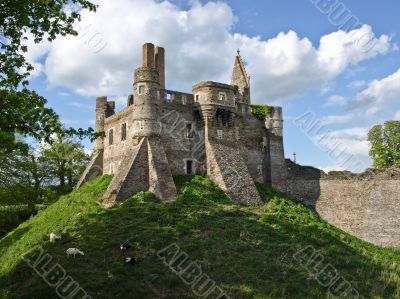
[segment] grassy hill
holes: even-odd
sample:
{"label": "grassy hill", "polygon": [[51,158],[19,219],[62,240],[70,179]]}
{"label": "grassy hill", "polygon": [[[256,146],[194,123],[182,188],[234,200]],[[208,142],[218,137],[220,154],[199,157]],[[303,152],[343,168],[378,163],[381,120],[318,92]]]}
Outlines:
{"label": "grassy hill", "polygon": [[[47,267],[43,261],[35,268],[49,269],[51,264],[60,265],[72,279],[93,298],[197,298],[192,291],[197,286],[185,284],[162,260],[171,261],[175,249],[188,254],[184,265],[194,262],[231,298],[333,298],[324,282],[329,281],[329,277],[310,270],[315,264],[305,267],[301,265],[307,258],[299,259],[300,255],[293,256],[303,248],[315,248],[323,258],[317,270],[329,264],[334,270],[365,298],[400,298],[400,251],[379,248],[357,239],[327,224],[302,205],[259,185],[259,190],[265,203],[260,207],[242,207],[231,204],[223,192],[208,179],[201,177],[179,177],[175,179],[179,190],[179,196],[175,203],[157,203],[151,193],[139,193],[118,207],[111,210],[102,209],[100,199],[110,181],[110,176],[102,176],[91,181],[21,225],[0,240],[0,298],[56,298],[57,285],[50,286],[21,258],[24,253],[32,261],[41,248],[53,258]],[[65,250],[74,246],[85,252],[85,256],[67,257]],[[62,240],[52,244],[47,240],[51,231],[62,236]],[[137,264],[132,266],[123,264],[125,255],[137,258]],[[133,247],[125,253],[120,252],[119,245],[127,241]],[[58,282],[54,271],[47,277],[50,282]],[[172,267],[176,270],[181,259],[186,256],[182,254]],[[188,281],[196,275],[182,276]],[[158,252],[168,246],[169,250]],[[211,295],[206,298],[217,298]]]}

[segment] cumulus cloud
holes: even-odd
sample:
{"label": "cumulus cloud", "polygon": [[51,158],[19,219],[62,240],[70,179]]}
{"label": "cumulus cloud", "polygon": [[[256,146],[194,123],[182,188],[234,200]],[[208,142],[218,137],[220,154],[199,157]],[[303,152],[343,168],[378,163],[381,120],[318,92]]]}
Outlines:
{"label": "cumulus cloud", "polygon": [[324,133],[319,134],[314,138],[316,142],[328,150],[339,154],[342,152],[353,155],[358,155],[367,157],[369,149],[369,144],[367,140],[368,136],[368,128],[354,127],[356,128],[352,128],[332,131],[328,131]]}
{"label": "cumulus cloud", "polygon": [[337,106],[343,106],[347,104],[348,100],[347,98],[342,96],[337,95],[333,95],[329,97],[325,104],[326,107]]}
{"label": "cumulus cloud", "polygon": [[340,124],[344,124],[348,123],[352,121],[355,115],[351,113],[350,114],[338,115],[332,115],[326,116],[321,118],[321,124],[324,125]]}
{"label": "cumulus cloud", "polygon": [[349,88],[356,89],[361,88],[367,85],[367,82],[364,80],[357,80],[350,82],[348,85]]}
{"label": "cumulus cloud", "polygon": [[[50,46],[43,50],[49,52],[42,69],[51,85],[67,87],[79,94],[87,96],[112,95],[120,96],[131,92],[133,69],[141,64],[141,45],[147,41],[166,47],[167,87],[190,92],[192,85],[201,80],[210,80],[229,82],[235,51],[239,47],[247,64],[248,72],[251,76],[252,88],[254,102],[263,103],[299,96],[307,92],[311,88],[322,88],[348,68],[356,65],[360,62],[388,52],[392,47],[389,36],[385,35],[375,37],[371,27],[367,25],[349,32],[339,31],[321,37],[319,45],[313,45],[308,38],[302,38],[294,31],[282,32],[267,40],[232,32],[232,27],[237,20],[230,6],[222,2],[209,2],[204,5],[195,0],[187,11],[167,1],[141,0],[125,0],[107,1],[101,0],[97,13],[83,12],[82,20],[76,27],[79,37],[70,36],[57,38]],[[374,47],[367,52],[359,43],[359,36],[372,35]]]}
{"label": "cumulus cloud", "polygon": [[370,106],[370,109],[381,110],[389,106],[396,101],[400,100],[400,69],[394,73],[382,79],[378,80],[374,80],[368,84],[367,88],[362,91],[357,95],[355,100],[352,104],[352,108],[362,108]]}

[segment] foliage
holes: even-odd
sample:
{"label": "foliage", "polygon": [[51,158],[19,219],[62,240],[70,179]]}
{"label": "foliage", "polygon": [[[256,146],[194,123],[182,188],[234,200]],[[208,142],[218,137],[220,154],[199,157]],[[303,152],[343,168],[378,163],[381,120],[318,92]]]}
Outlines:
{"label": "foliage", "polygon": [[265,120],[265,117],[272,112],[272,107],[265,105],[251,105],[252,110],[252,114],[257,117],[257,118],[261,120]]}
{"label": "foliage", "polygon": [[60,196],[72,191],[80,176],[84,170],[89,160],[89,156],[85,153],[83,146],[75,138],[66,131],[52,137],[48,143],[44,142],[36,148],[30,148],[28,152],[21,150],[15,150],[8,154],[0,154],[0,204],[26,204],[33,205],[36,203],[43,203],[50,204],[57,200]]}
{"label": "foliage", "polygon": [[26,60],[24,55],[28,50],[26,41],[30,38],[36,43],[40,42],[45,38],[49,41],[53,41],[58,35],[78,35],[73,26],[75,22],[80,20],[80,9],[88,9],[94,11],[96,7],[95,5],[86,0],[47,0],[43,1],[37,0],[2,0],[0,3],[0,39],[1,43],[0,62],[0,86],[8,90],[15,90],[21,85],[27,85],[28,81],[26,80],[33,68]]}
{"label": "foliage", "polygon": [[[206,177],[175,177],[179,195],[174,203],[162,203],[154,201],[154,196],[147,192],[136,194],[128,202],[110,210],[102,208],[99,202],[112,177],[104,176],[90,181],[23,224],[0,240],[0,298],[55,298],[55,289],[49,286],[21,259],[21,255],[39,245],[76,281],[94,298],[120,298],[129,293],[136,298],[195,298],[190,286],[185,285],[157,256],[157,251],[175,242],[188,256],[189,260],[200,264],[204,272],[228,293],[231,298],[329,298],[328,290],[316,282],[315,277],[300,266],[293,258],[293,254],[310,245],[319,250],[324,259],[324,264],[331,264],[364,298],[400,298],[400,251],[379,248],[349,235],[323,221],[308,208],[258,184],[265,204],[258,207],[242,207],[231,203],[220,189]],[[125,254],[136,257],[139,262],[133,267],[124,266],[124,256],[118,247],[122,242],[128,242],[134,247]],[[66,257],[65,250],[71,246],[84,250],[85,255],[75,259]],[[48,243],[48,237],[51,231],[63,237],[58,243]]]}
{"label": "foliage", "polygon": [[368,134],[368,140],[371,146],[370,151],[370,156],[373,160],[375,168],[383,168],[392,166],[396,165],[400,165],[400,121],[386,121],[383,126],[381,125],[377,125],[372,128],[371,129]]}
{"label": "foliage", "polygon": [[0,206],[0,238],[9,232],[28,219],[33,215],[37,214],[37,208],[26,205],[20,205],[18,206]]}
{"label": "foliage", "polygon": [[62,131],[59,123],[57,114],[51,109],[45,107],[47,100],[27,88],[29,75],[33,68],[24,58],[28,50],[27,41],[38,43],[45,39],[52,42],[58,35],[78,35],[74,28],[74,22],[81,20],[79,12],[83,9],[95,10],[96,6],[86,0],[2,0],[0,4],[0,116],[0,154],[10,152],[16,149],[28,151],[27,145],[16,139],[16,134],[21,134],[25,136],[31,136],[35,138],[46,139],[50,137],[52,133]]}
{"label": "foliage", "polygon": [[48,173],[52,174],[53,178],[57,178],[58,185],[62,187],[66,185],[67,182],[71,188],[76,184],[90,159],[90,158],[85,152],[82,145],[79,143],[74,141],[71,137],[66,134],[58,134],[50,144],[42,150],[43,160],[46,161],[49,166]]}

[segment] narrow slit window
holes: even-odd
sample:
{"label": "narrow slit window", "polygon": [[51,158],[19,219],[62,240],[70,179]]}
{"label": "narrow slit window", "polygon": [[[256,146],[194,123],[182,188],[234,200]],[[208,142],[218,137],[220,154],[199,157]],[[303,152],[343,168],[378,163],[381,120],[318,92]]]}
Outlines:
{"label": "narrow slit window", "polygon": [[218,139],[222,139],[223,135],[223,131],[221,130],[217,130],[217,135]]}
{"label": "narrow slit window", "polygon": [[187,160],[186,163],[186,174],[189,175],[193,174],[193,161],[191,160]]}
{"label": "narrow slit window", "polygon": [[109,137],[108,135],[109,139],[109,145],[112,145],[113,143],[113,129],[110,129],[109,132]]}
{"label": "narrow slit window", "polygon": [[186,126],[186,137],[188,138],[192,138],[193,136],[193,127],[192,123],[187,123]]}
{"label": "narrow slit window", "polygon": [[182,104],[185,105],[187,104],[187,99],[186,95],[183,95],[182,98]]}
{"label": "narrow slit window", "polygon": [[123,123],[121,127],[121,141],[125,141],[127,136],[127,124],[125,123]]}
{"label": "narrow slit window", "polygon": [[145,86],[143,85],[139,85],[138,90],[138,94],[141,95],[145,92],[144,91]]}

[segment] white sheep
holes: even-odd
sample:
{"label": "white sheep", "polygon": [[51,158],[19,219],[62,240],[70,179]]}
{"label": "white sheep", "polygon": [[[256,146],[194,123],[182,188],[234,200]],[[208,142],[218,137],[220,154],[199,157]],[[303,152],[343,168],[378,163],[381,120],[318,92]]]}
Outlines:
{"label": "white sheep", "polygon": [[57,241],[55,240],[60,240],[61,238],[61,236],[59,236],[55,235],[57,234],[51,233],[49,237],[50,242],[54,243],[55,242]]}
{"label": "white sheep", "polygon": [[70,248],[66,250],[67,256],[73,255],[75,259],[76,254],[84,255],[84,252],[83,252],[76,248]]}

